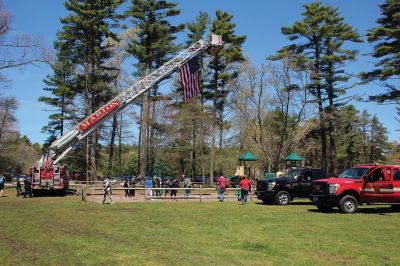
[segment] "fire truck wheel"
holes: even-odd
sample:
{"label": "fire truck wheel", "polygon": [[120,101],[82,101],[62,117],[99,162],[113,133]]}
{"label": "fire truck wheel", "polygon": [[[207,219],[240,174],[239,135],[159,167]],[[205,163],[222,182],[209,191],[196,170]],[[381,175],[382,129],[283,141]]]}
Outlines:
{"label": "fire truck wheel", "polygon": [[342,197],[339,203],[340,208],[343,213],[348,214],[352,214],[356,212],[358,208],[358,203],[356,198],[350,195],[345,195],[347,196]]}

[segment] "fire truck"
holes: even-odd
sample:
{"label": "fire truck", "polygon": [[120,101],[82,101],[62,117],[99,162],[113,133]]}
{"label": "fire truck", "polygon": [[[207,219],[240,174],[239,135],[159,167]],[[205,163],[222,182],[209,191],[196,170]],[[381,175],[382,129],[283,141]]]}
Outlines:
{"label": "fire truck", "polygon": [[32,183],[32,187],[34,194],[36,190],[51,189],[64,190],[68,189],[68,171],[65,165],[60,164],[61,160],[83,139],[106,121],[106,120],[122,110],[138,97],[174,72],[193,58],[203,52],[207,52],[212,53],[222,48],[222,40],[221,36],[212,34],[209,40],[200,40],[189,47],[183,50],[160,67],[138,81],[97,110],[52,143],[45,154],[41,158],[36,165],[30,168],[30,176]]}

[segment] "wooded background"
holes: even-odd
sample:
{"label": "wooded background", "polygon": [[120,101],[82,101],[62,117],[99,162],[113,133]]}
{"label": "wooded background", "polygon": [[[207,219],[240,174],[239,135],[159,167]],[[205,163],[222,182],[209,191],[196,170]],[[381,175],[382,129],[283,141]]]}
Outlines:
{"label": "wooded background", "polygon": [[[263,171],[276,171],[285,168],[283,158],[294,151],[305,159],[305,165],[324,168],[329,175],[336,175],[345,168],[362,163],[385,163],[398,164],[400,156],[400,144],[396,141],[388,141],[387,131],[377,117],[366,110],[358,110],[350,103],[359,97],[348,92],[353,86],[374,81],[379,92],[367,100],[398,104],[399,98],[400,45],[399,34],[400,0],[387,0],[380,6],[381,16],[377,22],[378,26],[365,33],[376,61],[367,73],[349,73],[345,66],[359,56],[357,50],[347,49],[349,43],[361,43],[364,35],[345,22],[336,7],[316,2],[305,4],[301,19],[292,25],[282,25],[281,33],[287,36],[287,45],[265,59],[262,65],[254,65],[242,49],[246,36],[237,35],[233,15],[218,9],[214,14],[200,13],[193,21],[177,25],[170,23],[172,18],[180,15],[179,2],[151,0],[69,0],[64,3],[69,15],[60,19],[62,26],[57,33],[57,39],[51,49],[34,37],[10,32],[12,23],[11,16],[0,0],[0,85],[5,88],[11,81],[3,74],[4,70],[29,64],[42,63],[51,64],[52,70],[43,82],[43,95],[38,100],[47,104],[51,110],[48,124],[42,127],[49,137],[44,145],[31,143],[27,136],[21,136],[16,126],[15,113],[18,107],[18,99],[0,94],[0,173],[26,173],[51,143],[138,79],[160,66],[180,50],[199,40],[208,38],[210,33],[218,34],[229,47],[214,54],[202,54],[202,93],[184,103],[179,75],[170,75],[167,90],[155,86],[120,113],[89,135],[64,161],[72,171],[80,173],[88,179],[96,179],[100,176],[149,175],[161,174],[166,175],[213,176],[223,174],[229,176],[234,173],[239,156],[249,150],[259,158],[258,167]],[[177,42],[177,34],[186,33],[186,42]],[[139,127],[138,136],[132,134],[133,127]]]}

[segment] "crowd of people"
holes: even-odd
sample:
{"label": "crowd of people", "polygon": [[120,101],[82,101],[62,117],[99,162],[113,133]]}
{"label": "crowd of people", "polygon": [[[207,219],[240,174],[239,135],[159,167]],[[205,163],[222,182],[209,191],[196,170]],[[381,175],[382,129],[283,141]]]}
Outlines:
{"label": "crowd of people", "polygon": [[[30,178],[31,177],[28,177],[23,180],[24,186],[24,190],[22,190],[21,178],[20,180],[19,176],[16,181],[16,196],[23,196],[24,198],[28,196],[31,197],[32,197],[32,182]],[[0,197],[3,197],[3,192],[5,187],[6,179],[4,176],[0,176]]]}
{"label": "crowd of people", "polygon": [[[144,184],[145,188],[145,197],[153,197],[153,190],[155,198],[169,195],[173,201],[177,200],[178,189],[180,188],[180,181],[176,178],[172,178],[168,177],[164,178],[159,177],[147,178]],[[247,205],[247,198],[251,190],[251,181],[245,176],[243,176],[236,188],[235,194],[237,198],[243,205]],[[19,177],[16,181],[16,196],[32,197],[32,180],[28,177],[23,180],[24,190],[22,188],[22,183]],[[224,202],[226,189],[230,182],[222,175],[219,176],[217,184],[218,198],[220,202]],[[123,186],[125,189],[125,197],[129,198],[135,196],[136,179],[134,178],[129,180],[125,180]],[[183,196],[186,200],[191,196],[192,184],[191,180],[187,175],[182,175],[181,177],[183,185]],[[113,203],[111,196],[111,183],[109,178],[105,177],[103,181],[103,187],[104,195],[102,203],[104,204],[108,198],[111,204]],[[0,176],[0,196],[3,196],[3,192],[6,179],[2,176]]]}

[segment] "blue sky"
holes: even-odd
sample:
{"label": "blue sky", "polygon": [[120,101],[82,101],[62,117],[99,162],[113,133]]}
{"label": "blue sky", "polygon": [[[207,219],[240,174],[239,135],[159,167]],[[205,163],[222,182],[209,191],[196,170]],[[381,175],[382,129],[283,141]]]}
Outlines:
{"label": "blue sky", "polygon": [[[215,10],[219,9],[230,12],[234,16],[233,20],[237,25],[237,34],[246,35],[247,39],[244,45],[244,51],[252,60],[256,64],[264,63],[266,57],[273,54],[280,48],[289,43],[285,36],[280,33],[281,27],[290,25],[301,18],[303,10],[302,5],[313,1],[276,0],[181,0],[178,7],[182,10],[180,17],[174,18],[173,22],[180,23],[191,21],[198,15],[199,11],[204,11],[214,18]],[[10,86],[4,93],[16,96],[20,104],[17,116],[21,133],[28,136],[32,141],[41,143],[46,139],[46,135],[40,133],[42,126],[48,123],[48,107],[36,100],[44,94],[42,81],[52,70],[46,65],[39,66],[28,66],[23,71],[16,69],[7,72],[7,76],[12,82]],[[15,33],[25,33],[40,37],[50,45],[56,38],[56,32],[62,27],[58,18],[65,17],[67,13],[63,5],[64,0],[3,0],[6,7],[14,16],[12,25]],[[384,1],[370,0],[361,0],[343,1],[321,1],[338,7],[346,22],[356,28],[360,34],[365,35],[366,31],[375,26],[375,21],[380,15],[378,5]],[[395,120],[396,114],[394,105],[379,105],[375,103],[355,102],[354,105],[360,110],[367,109],[370,114],[376,114],[387,129],[391,140],[398,140],[400,124]],[[366,42],[350,48],[360,50],[360,55],[358,61],[350,64],[347,69],[354,73],[370,70],[373,59],[361,55],[371,52],[372,46]],[[381,88],[374,84],[369,84],[354,88],[350,93],[356,93],[365,97],[381,92]],[[133,69],[128,71],[133,73]]]}

